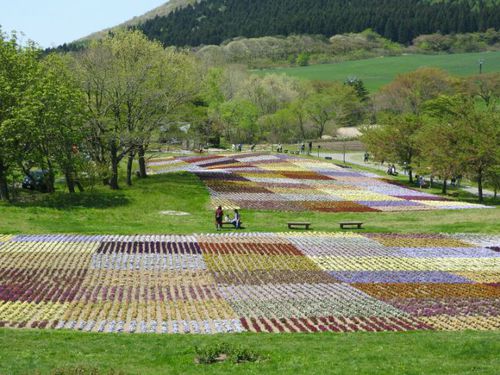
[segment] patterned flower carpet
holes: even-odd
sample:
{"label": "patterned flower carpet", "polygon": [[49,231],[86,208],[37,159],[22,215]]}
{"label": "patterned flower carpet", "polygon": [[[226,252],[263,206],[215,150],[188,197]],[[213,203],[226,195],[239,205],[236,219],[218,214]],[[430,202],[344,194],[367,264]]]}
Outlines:
{"label": "patterned flower carpet", "polygon": [[303,234],[237,233],[225,235],[158,236],[0,235],[0,326],[18,328],[70,329],[101,332],[184,333],[274,332],[453,330],[500,330],[500,236],[477,235],[313,233]]}
{"label": "patterned flower carpet", "polygon": [[206,185],[212,198],[213,207],[222,206],[226,209],[239,208],[264,210],[338,212],[367,212],[481,208],[485,206],[449,200],[426,193],[417,189],[409,189],[387,181],[374,174],[346,169],[329,162],[282,155],[256,154],[237,154],[235,155],[214,155],[161,159],[151,160],[148,166],[151,173],[164,173],[180,171],[189,171],[196,174]]}

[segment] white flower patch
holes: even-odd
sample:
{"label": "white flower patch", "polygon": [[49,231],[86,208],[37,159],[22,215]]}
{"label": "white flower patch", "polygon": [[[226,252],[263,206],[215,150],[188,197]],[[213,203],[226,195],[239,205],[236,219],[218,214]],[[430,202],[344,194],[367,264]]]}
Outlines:
{"label": "white flower patch", "polygon": [[91,261],[91,268],[105,270],[121,270],[140,271],[144,270],[153,271],[180,270],[205,270],[207,267],[202,255],[196,254],[139,254],[117,253],[108,253],[104,254],[93,254]]}

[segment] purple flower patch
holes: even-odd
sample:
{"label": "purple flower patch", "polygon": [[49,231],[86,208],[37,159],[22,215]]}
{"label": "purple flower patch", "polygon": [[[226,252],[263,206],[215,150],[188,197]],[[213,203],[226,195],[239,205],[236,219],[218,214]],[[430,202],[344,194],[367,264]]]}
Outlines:
{"label": "purple flower patch", "polygon": [[416,202],[404,200],[396,201],[386,200],[388,201],[356,201],[356,203],[370,207],[387,207],[385,206],[398,207],[420,206],[422,205]]}
{"label": "purple flower patch", "polygon": [[421,248],[398,248],[398,252],[403,256],[422,258],[492,258],[496,258],[500,257],[500,253],[496,253],[490,249],[477,247],[478,248],[465,248],[467,247],[459,248],[425,248],[419,247]]}
{"label": "purple flower patch", "polygon": [[472,283],[471,281],[463,277],[440,271],[333,271],[328,274],[341,281],[348,283],[468,283]]}
{"label": "purple flower patch", "polygon": [[413,298],[409,299],[397,299],[385,301],[389,304],[416,317],[424,317],[440,315],[457,316],[468,316],[472,315],[479,316],[496,316],[500,315],[500,299],[480,299],[476,298],[460,299],[455,298],[437,299],[420,299]]}

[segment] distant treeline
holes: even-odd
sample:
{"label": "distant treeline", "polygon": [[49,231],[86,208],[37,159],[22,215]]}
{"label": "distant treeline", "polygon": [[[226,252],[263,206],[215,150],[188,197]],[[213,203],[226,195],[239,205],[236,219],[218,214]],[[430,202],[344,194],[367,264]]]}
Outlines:
{"label": "distant treeline", "polygon": [[351,0],[347,2],[343,0],[254,0],[250,1],[232,0],[207,0],[178,10],[165,17],[158,17],[149,20],[138,27],[150,38],[160,40],[164,45],[191,46],[218,44],[235,37],[258,37],[272,35],[313,34],[328,36],[361,31],[370,28],[384,37],[398,43],[408,44],[420,35],[439,32],[445,34],[485,31],[489,28],[500,28],[500,2],[496,0],[464,0],[460,1],[412,0]]}

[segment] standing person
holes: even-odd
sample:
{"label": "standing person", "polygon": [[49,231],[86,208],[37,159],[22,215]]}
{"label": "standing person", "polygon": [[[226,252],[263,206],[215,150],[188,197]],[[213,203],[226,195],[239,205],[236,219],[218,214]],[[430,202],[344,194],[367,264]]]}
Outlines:
{"label": "standing person", "polygon": [[369,153],[367,152],[365,152],[364,157],[364,161],[366,164],[369,160]]}
{"label": "standing person", "polygon": [[312,149],[313,145],[311,141],[310,141],[308,145],[308,148],[309,152],[307,153],[311,154],[312,153]]}
{"label": "standing person", "polygon": [[218,231],[222,229],[223,217],[224,214],[221,206],[218,206],[218,207],[215,213],[215,216],[216,230],[219,230]]}
{"label": "standing person", "polygon": [[305,153],[305,143],[302,143],[301,146],[301,152],[302,154]]}

